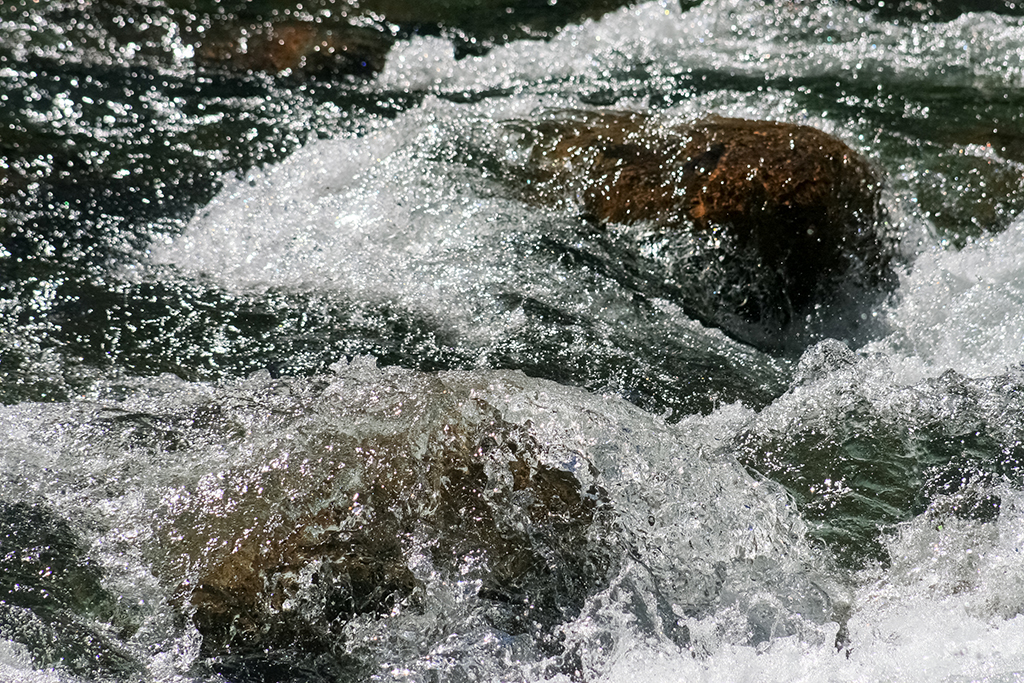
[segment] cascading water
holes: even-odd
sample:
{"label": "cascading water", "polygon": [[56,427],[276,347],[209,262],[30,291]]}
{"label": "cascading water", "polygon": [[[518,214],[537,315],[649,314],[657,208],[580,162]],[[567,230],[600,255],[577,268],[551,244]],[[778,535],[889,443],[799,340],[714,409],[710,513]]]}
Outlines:
{"label": "cascading water", "polygon": [[[0,232],[0,434],[0,678],[13,681],[500,680],[1014,681],[1024,677],[1024,96],[1024,20],[1008,11],[932,18],[826,3],[708,0],[693,7],[651,1],[563,28],[545,42],[515,38],[486,50],[468,50],[465,35],[396,35],[382,71],[367,81],[238,75],[202,65],[187,33],[209,28],[180,2],[14,5],[0,7]],[[687,314],[687,292],[716,282],[677,277],[695,238],[645,225],[595,225],[570,197],[540,203],[528,181],[531,121],[576,109],[644,111],[668,126],[710,114],[805,123],[842,138],[885,173],[885,224],[899,237],[898,284],[888,298],[856,312],[858,337],[819,338],[796,356],[756,349]]]}

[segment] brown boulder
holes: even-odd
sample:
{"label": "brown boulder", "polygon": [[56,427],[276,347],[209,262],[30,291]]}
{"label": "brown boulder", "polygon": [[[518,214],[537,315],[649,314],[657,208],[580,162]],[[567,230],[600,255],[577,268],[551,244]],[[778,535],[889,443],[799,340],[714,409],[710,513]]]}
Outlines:
{"label": "brown boulder", "polygon": [[196,52],[196,60],[203,65],[242,71],[264,72],[271,74],[286,72],[305,76],[370,75],[381,70],[392,41],[391,37],[379,31],[336,22],[325,24],[313,21],[289,20],[238,26],[225,25],[211,30],[201,41]]}
{"label": "brown boulder", "polygon": [[[177,569],[164,569],[165,576],[182,575],[181,605],[203,637],[202,652],[231,681],[277,661],[299,661],[349,677],[363,665],[346,650],[345,628],[354,617],[381,618],[418,609],[424,592],[421,567],[426,557],[434,581],[477,582],[476,608],[495,627],[508,634],[532,633],[540,644],[557,649],[555,626],[579,613],[585,599],[605,581],[611,560],[604,543],[612,543],[600,490],[585,490],[574,475],[539,461],[541,447],[525,429],[494,415],[479,422],[437,424],[428,432],[360,438],[334,433],[313,435],[303,450],[302,476],[282,470],[238,471],[220,480],[228,491],[212,508],[200,500],[173,515],[160,546]],[[295,493],[309,481],[317,482],[307,493]]]}
{"label": "brown boulder", "polygon": [[681,299],[694,316],[754,345],[779,349],[798,337],[801,348],[808,314],[820,318],[820,310],[865,292],[884,290],[894,246],[880,207],[881,178],[872,165],[843,142],[817,129],[794,124],[713,117],[683,125],[665,126],[653,117],[634,113],[561,112],[539,124],[529,124],[531,196],[547,201],[576,201],[584,214],[601,223],[634,224],[644,222],[669,231],[680,228],[692,238],[679,245],[670,269]]}

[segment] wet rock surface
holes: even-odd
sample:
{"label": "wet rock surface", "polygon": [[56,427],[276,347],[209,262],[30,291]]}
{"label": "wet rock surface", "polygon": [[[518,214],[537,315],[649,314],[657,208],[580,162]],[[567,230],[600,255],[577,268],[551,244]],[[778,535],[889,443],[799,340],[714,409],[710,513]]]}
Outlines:
{"label": "wet rock surface", "polygon": [[202,635],[202,654],[212,669],[233,681],[324,679],[365,675],[359,649],[347,638],[353,619],[366,623],[423,612],[440,582],[462,587],[487,627],[510,639],[526,633],[547,654],[561,653],[557,626],[577,616],[588,596],[604,584],[613,568],[611,546],[615,544],[601,490],[583,486],[572,472],[542,462],[542,447],[522,426],[508,423],[483,403],[459,407],[471,419],[436,422],[428,430],[365,438],[343,433],[308,434],[291,452],[304,458],[298,470],[279,465],[224,475],[223,503],[196,502],[173,514],[162,549],[185,578],[179,589],[181,608]]}
{"label": "wet rock surface", "polygon": [[417,35],[441,36],[452,41],[457,56],[486,53],[491,47],[522,38],[550,39],[565,25],[599,17],[629,3],[622,0],[601,0],[595,3],[566,0],[552,4],[546,0],[449,0],[421,4],[402,0],[353,0],[345,2],[320,2],[308,3],[274,2],[213,8],[197,7],[213,28],[197,33],[196,58],[200,66],[277,74],[284,72],[301,79],[312,77],[370,76],[382,70],[393,41]]}
{"label": "wet rock surface", "polygon": [[[180,5],[195,17],[215,23],[227,19],[229,23],[275,21],[289,17],[304,17],[319,24],[344,23],[352,27],[368,28],[401,38],[417,35],[437,35],[451,39],[458,55],[483,53],[493,46],[524,38],[549,38],[564,26],[595,18],[632,3],[622,0],[563,0],[553,3],[548,0],[438,0],[424,3],[405,0],[314,0],[310,2],[295,2],[291,0],[266,0],[259,2],[228,2],[214,3],[207,0],[192,0],[171,5]],[[685,2],[683,6],[693,6],[695,2]]]}
{"label": "wet rock surface", "polygon": [[197,61],[204,66],[246,71],[257,71],[272,74],[286,73],[295,77],[338,77],[347,75],[368,76],[381,70],[393,39],[388,33],[370,28],[353,26],[338,22],[328,23],[292,20],[249,25],[244,27],[222,26],[206,34],[200,43],[196,53]]}
{"label": "wet rock surface", "polygon": [[545,201],[576,203],[585,216],[601,224],[644,224],[658,230],[682,232],[694,236],[681,250],[669,279],[681,284],[678,293],[696,317],[760,348],[800,350],[807,339],[791,334],[816,317],[827,327],[838,322],[820,311],[832,307],[841,315],[840,328],[850,322],[841,338],[857,337],[858,317],[847,308],[858,300],[876,301],[879,294],[895,284],[890,268],[895,248],[880,208],[881,177],[872,165],[842,141],[814,128],[792,124],[713,117],[687,124],[665,125],[646,115],[621,112],[562,112],[544,121],[522,125],[532,145],[530,161],[535,181],[530,186],[530,196]]}

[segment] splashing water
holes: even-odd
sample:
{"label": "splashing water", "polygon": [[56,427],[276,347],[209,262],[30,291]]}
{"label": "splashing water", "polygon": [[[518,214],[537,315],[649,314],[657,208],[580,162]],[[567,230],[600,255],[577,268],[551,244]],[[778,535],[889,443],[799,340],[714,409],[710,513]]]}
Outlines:
{"label": "splashing water", "polygon": [[[487,680],[1015,681],[1022,678],[1024,366],[1024,20],[1012,16],[970,12],[945,22],[892,17],[845,4],[710,0],[693,7],[650,1],[564,28],[546,42],[518,39],[457,59],[451,35],[398,35],[381,72],[366,82],[204,71],[187,36],[205,24],[175,3],[150,3],[129,21],[70,4],[3,9],[0,119],[12,136],[2,151],[0,322],[0,541],[0,677],[12,681]],[[885,171],[887,219],[900,238],[900,283],[890,299],[870,311],[872,340],[823,339],[793,359],[758,351],[688,317],[676,290],[661,287],[688,243],[644,225],[594,227],[571,200],[540,206],[521,188],[530,150],[521,125],[558,109],[639,110],[669,125],[711,114],[806,123],[838,136]]]}

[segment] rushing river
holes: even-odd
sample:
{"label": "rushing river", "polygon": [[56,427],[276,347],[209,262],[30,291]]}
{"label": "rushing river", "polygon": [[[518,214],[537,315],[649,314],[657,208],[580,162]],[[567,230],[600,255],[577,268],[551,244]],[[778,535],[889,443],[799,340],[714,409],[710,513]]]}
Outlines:
{"label": "rushing river", "polygon": [[[0,21],[0,680],[29,681],[1024,681],[1024,22],[1018,5],[906,4],[738,0],[649,2],[531,30],[482,18],[451,4],[430,30],[372,15],[360,25],[391,45],[379,69],[357,75],[244,72],[204,62],[196,37],[217,27],[214,3],[1,1]],[[898,286],[874,307],[855,311],[858,333],[837,340],[817,329],[795,354],[758,350],[688,316],[675,271],[687,245],[645,224],[594,226],[571,201],[539,205],[514,187],[530,150],[520,131],[536,118],[567,109],[644,111],[669,124],[713,114],[807,124],[839,137],[885,173],[884,218],[899,239]],[[260,11],[326,19],[342,5],[262,2]]]}

